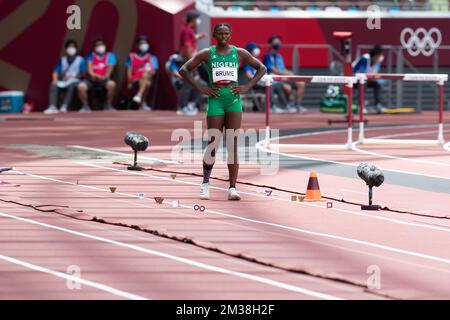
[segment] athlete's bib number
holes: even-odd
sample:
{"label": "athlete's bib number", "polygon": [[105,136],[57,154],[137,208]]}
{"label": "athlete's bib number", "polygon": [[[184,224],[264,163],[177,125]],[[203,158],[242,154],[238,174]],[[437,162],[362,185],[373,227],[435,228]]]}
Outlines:
{"label": "athlete's bib number", "polygon": [[216,83],[220,83],[237,82],[238,79],[237,70],[236,68],[224,67],[218,67],[212,69],[213,78],[213,82]]}

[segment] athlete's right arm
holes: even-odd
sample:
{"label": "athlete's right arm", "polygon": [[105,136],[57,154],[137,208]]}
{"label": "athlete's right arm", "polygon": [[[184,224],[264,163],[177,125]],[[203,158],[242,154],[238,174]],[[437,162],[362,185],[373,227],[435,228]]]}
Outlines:
{"label": "athlete's right arm", "polygon": [[202,50],[189,60],[180,68],[179,73],[184,80],[198,90],[204,94],[208,96],[213,96],[217,97],[220,95],[216,91],[208,87],[204,87],[197,82],[192,75],[191,71],[195,70],[201,63],[208,61],[209,57],[209,48],[207,48]]}

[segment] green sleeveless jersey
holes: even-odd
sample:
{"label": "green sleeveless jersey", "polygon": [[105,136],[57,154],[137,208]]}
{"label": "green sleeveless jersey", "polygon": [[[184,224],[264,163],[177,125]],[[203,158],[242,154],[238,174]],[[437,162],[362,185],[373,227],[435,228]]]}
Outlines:
{"label": "green sleeveless jersey", "polygon": [[231,52],[225,55],[217,54],[215,46],[211,46],[209,59],[207,63],[207,68],[209,77],[209,81],[210,85],[217,84],[238,84],[238,73],[240,64],[239,57],[236,46],[231,46]]}

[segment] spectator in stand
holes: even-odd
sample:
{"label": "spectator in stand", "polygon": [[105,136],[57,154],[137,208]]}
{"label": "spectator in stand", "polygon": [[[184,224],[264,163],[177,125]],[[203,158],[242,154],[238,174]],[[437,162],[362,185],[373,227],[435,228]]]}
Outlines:
{"label": "spectator in stand", "polygon": [[[381,66],[382,61],[384,60],[383,51],[382,47],[376,44],[370,51],[369,53],[364,54],[356,59],[352,64],[352,70],[354,74],[359,73],[379,73]],[[377,80],[367,80],[366,86],[373,89],[374,98],[375,102],[375,107],[379,113],[384,112],[386,108],[383,105],[381,99],[381,92],[382,86],[386,84],[386,80],[381,79]],[[356,87],[359,85],[357,83]]]}
{"label": "spectator in stand", "polygon": [[[186,82],[182,78],[179,73],[179,70],[189,59],[185,57],[178,53],[174,53],[169,59],[166,64],[166,68],[168,72],[171,79],[172,84],[174,88],[177,93],[178,99],[178,106],[177,115],[184,115],[193,116],[197,115],[199,109],[202,101],[202,97],[201,93]],[[207,87],[207,83],[201,80],[197,70],[193,71],[194,79]]]}
{"label": "spectator in stand", "polygon": [[[293,75],[293,72],[287,69],[286,68],[283,59],[282,55],[279,53],[281,48],[281,37],[276,35],[269,37],[268,41],[270,48],[268,52],[264,56],[263,62],[267,68],[269,74],[282,75]],[[308,110],[303,107],[301,103],[303,98],[305,87],[305,83],[301,81],[291,81],[289,82],[283,82],[283,88],[287,97],[291,98],[294,94],[292,89],[296,89],[295,101],[293,96],[292,101],[288,108],[288,112],[304,112]]]}
{"label": "spectator in stand", "polygon": [[[282,83],[278,82],[273,82],[271,86],[271,108],[273,112],[277,113],[281,113],[287,111],[287,107],[288,103],[287,99],[282,87]],[[254,42],[249,42],[246,47],[246,50],[251,53],[254,57],[258,59],[261,51],[259,46]],[[248,64],[244,64],[243,69],[245,76],[245,83],[249,81],[253,78],[257,71]],[[260,91],[264,92],[265,84],[262,79],[253,89],[255,91]],[[297,110],[289,110],[290,112],[294,112]]]}
{"label": "spectator in stand", "polygon": [[158,69],[158,59],[149,52],[150,48],[149,38],[144,35],[138,37],[136,40],[136,51],[130,54],[126,63],[127,71],[128,89],[138,93],[136,93],[133,98],[134,102],[139,105],[139,110],[150,111],[151,109],[147,102],[147,98],[149,90],[152,84],[152,80]]}
{"label": "spectator in stand", "polygon": [[[56,67],[54,68],[52,76],[52,82],[50,88],[49,101],[49,107],[43,112],[46,114],[52,114],[60,112],[64,113],[67,112],[73,97],[76,88],[80,81],[80,77],[86,73],[86,60],[78,54],[78,44],[72,40],[68,40],[65,44],[65,55],[60,58]],[[59,110],[57,106],[59,91],[65,92],[65,97]]]}
{"label": "spectator in stand", "polygon": [[109,111],[115,111],[115,109],[112,105],[116,87],[116,82],[111,79],[112,73],[117,63],[117,60],[115,54],[107,51],[106,42],[101,38],[99,38],[94,41],[94,52],[90,53],[87,58],[87,64],[88,78],[86,79],[78,85],[78,90],[80,99],[84,106],[80,110],[80,112],[91,112],[91,109],[88,103],[88,91],[95,91],[106,90],[107,94],[107,99],[105,107],[104,105],[104,110]]}

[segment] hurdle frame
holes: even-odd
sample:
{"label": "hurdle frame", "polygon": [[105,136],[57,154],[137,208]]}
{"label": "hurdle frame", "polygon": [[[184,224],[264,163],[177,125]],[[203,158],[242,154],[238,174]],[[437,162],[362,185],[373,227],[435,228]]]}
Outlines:
{"label": "hurdle frame", "polygon": [[[282,148],[289,149],[301,149],[308,148],[315,149],[346,150],[351,150],[353,145],[353,114],[352,110],[353,90],[353,86],[359,80],[353,76],[337,76],[315,75],[266,75],[264,80],[266,89],[266,101],[265,120],[266,130],[264,146],[268,149]],[[308,83],[318,83],[343,84],[348,88],[347,115],[347,142],[344,144],[272,144],[270,141],[270,111],[271,107],[270,96],[270,87],[274,81],[279,81],[283,82],[290,81],[302,81]]]}
{"label": "hurdle frame", "polygon": [[[448,74],[377,74],[357,73],[356,75],[359,85],[359,129],[358,144],[404,144],[427,145],[445,145],[444,130],[443,107],[444,101],[444,84],[448,79]],[[404,139],[375,139],[365,138],[364,132],[365,128],[364,123],[364,102],[365,82],[369,80],[379,80],[377,79],[423,82],[437,82],[439,94],[438,129],[437,140]]]}

